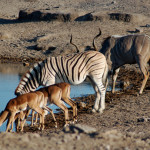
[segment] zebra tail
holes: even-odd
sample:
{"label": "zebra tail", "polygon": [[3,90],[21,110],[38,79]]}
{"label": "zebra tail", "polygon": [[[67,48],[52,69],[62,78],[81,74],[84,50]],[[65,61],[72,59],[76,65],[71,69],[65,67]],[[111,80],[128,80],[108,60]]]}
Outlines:
{"label": "zebra tail", "polygon": [[107,61],[106,63],[103,76],[102,79],[103,84],[105,87],[106,88],[107,88],[108,80],[108,66]]}

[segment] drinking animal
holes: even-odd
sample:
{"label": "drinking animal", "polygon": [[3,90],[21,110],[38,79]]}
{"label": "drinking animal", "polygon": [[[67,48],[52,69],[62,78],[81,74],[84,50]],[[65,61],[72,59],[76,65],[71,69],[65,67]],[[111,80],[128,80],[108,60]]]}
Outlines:
{"label": "drinking animal", "polygon": [[30,92],[31,91],[35,91],[40,85],[47,86],[51,85],[56,83],[65,82],[72,84],[79,84],[83,82],[86,78],[87,76],[91,81],[93,86],[96,94],[96,98],[95,103],[93,108],[93,112],[98,111],[102,113],[105,108],[105,94],[106,90],[104,86],[107,76],[108,68],[105,56],[102,53],[93,51],[86,51],[88,52],[75,53],[68,55],[65,56],[49,57],[41,62],[40,62],[36,64],[24,75],[15,91],[15,94],[18,95]]}

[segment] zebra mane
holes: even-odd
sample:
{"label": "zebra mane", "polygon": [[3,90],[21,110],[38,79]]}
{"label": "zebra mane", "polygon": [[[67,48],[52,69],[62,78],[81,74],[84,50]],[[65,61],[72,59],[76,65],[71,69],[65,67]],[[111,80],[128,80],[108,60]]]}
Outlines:
{"label": "zebra mane", "polygon": [[37,64],[40,64],[44,61],[40,62],[37,63],[33,65],[35,66],[32,67],[25,73],[24,74],[21,78],[21,79],[16,89],[15,90],[15,95],[18,95],[16,96],[20,95],[20,91],[24,89],[24,87],[28,81],[31,77],[31,74],[34,68],[35,68],[39,65]]}
{"label": "zebra mane", "polygon": [[23,79],[27,76],[25,75],[30,73],[30,70],[28,70],[28,72],[27,70],[21,78],[21,80],[20,80],[18,85],[15,90],[15,95],[19,96],[18,95],[18,90],[20,87],[21,82],[23,82]]}

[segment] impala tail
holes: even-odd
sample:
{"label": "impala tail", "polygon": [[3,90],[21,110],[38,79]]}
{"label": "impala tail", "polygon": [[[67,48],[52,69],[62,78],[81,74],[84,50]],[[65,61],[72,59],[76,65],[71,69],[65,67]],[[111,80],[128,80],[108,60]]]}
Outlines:
{"label": "impala tail", "polygon": [[0,115],[0,126],[6,121],[8,117],[9,111],[5,110],[1,112]]}

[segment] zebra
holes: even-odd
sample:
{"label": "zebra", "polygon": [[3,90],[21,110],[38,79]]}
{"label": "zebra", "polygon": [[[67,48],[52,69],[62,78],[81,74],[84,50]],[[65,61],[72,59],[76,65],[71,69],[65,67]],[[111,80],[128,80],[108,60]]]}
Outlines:
{"label": "zebra", "polygon": [[105,97],[106,91],[105,84],[107,80],[108,67],[105,56],[102,53],[94,51],[84,51],[86,52],[68,54],[64,56],[48,57],[44,60],[40,62],[34,64],[34,66],[27,71],[23,76],[20,81],[15,91],[15,95],[19,95],[27,93],[31,91],[35,91],[39,86],[47,86],[52,85],[56,83],[64,82],[69,83],[75,85],[82,83],[86,78],[86,76],[90,80],[93,87],[95,91],[96,97],[92,112],[96,112],[102,113],[105,108]]}
{"label": "zebra", "polygon": [[[103,53],[106,57],[107,63],[108,63],[109,71],[112,70],[112,78],[113,82],[112,87],[112,93],[116,92],[115,91],[115,83],[121,66],[122,66],[125,64],[133,64],[137,63],[142,73],[144,78],[140,89],[139,94],[142,94],[144,88],[148,79],[149,75],[149,73],[147,65],[148,63],[150,66],[150,38],[148,35],[142,34],[133,34],[129,35],[123,35],[125,36],[114,35],[107,37],[102,43],[102,47],[99,51],[99,52]],[[96,47],[95,44],[94,40],[101,35],[101,31],[99,28],[99,33],[93,40],[93,46],[96,51],[98,51]]]}

